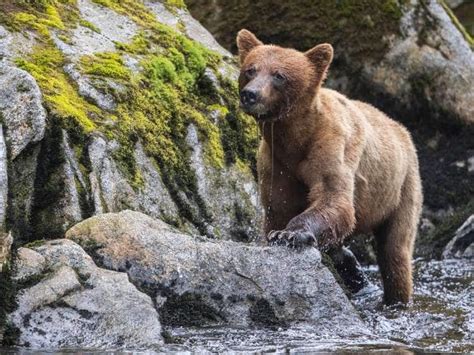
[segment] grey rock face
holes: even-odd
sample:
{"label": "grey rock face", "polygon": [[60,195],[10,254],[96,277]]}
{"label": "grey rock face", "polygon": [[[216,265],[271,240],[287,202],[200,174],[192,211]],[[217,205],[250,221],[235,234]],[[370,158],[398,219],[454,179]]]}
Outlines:
{"label": "grey rock face", "polygon": [[3,64],[0,64],[0,112],[5,129],[6,142],[10,152],[10,159],[14,160],[23,149],[30,143],[39,141],[44,137],[46,113],[42,105],[42,96],[39,88],[33,77],[28,73],[20,69]]}
{"label": "grey rock face", "polygon": [[69,64],[65,66],[64,70],[69,76],[73,80],[77,83],[78,89],[79,94],[84,97],[96,103],[101,109],[110,111],[115,109],[117,105],[112,95],[103,93],[98,90],[91,84],[86,76],[82,75],[78,72],[73,64]]}
{"label": "grey rock face", "polygon": [[221,46],[219,44],[206,28],[202,26],[199,22],[190,15],[188,11],[179,11],[179,17],[185,27],[185,31],[188,36],[194,40],[202,44],[206,47],[213,50],[226,57],[232,57],[232,54],[226,50]]}
{"label": "grey rock face", "polygon": [[5,222],[7,205],[8,191],[8,182],[7,151],[5,142],[3,134],[3,127],[0,122],[0,232],[3,232],[5,228]]}
{"label": "grey rock face", "polygon": [[208,48],[215,51],[225,57],[232,57],[232,54],[221,46],[215,39],[210,32],[195,19],[190,14],[187,10],[177,9],[176,14],[169,12],[162,3],[154,1],[145,1],[145,5],[151,9],[153,13],[159,21],[172,27],[179,30],[179,24],[183,25],[185,34],[190,38],[202,44]]}
{"label": "grey rock face", "polygon": [[12,223],[13,221],[12,230],[14,236],[28,234],[29,232],[32,213],[33,201],[33,197],[35,193],[35,182],[37,171],[38,156],[40,151],[40,147],[36,146],[31,149],[24,150],[11,164],[9,179],[9,193],[11,197],[9,206],[8,207]]}
{"label": "grey rock face", "polygon": [[474,215],[471,215],[456,232],[452,240],[448,243],[443,252],[443,258],[474,258]]}
{"label": "grey rock face", "polygon": [[80,56],[100,52],[115,51],[115,42],[128,42],[136,33],[138,29],[137,25],[127,17],[120,14],[106,7],[94,3],[88,0],[78,0],[77,5],[82,17],[88,21],[97,28],[99,32],[93,31],[92,29],[80,26],[73,30],[71,41],[69,44],[62,41],[56,36],[53,37],[57,46],[65,55],[73,60],[77,60]]}
{"label": "grey rock face", "polygon": [[[474,123],[474,93],[471,89],[474,84],[474,55],[468,43],[438,1],[431,0],[418,10],[414,8],[404,14],[400,24],[402,36],[395,40],[391,48],[382,61],[375,63],[370,63],[364,66],[365,75],[377,86],[383,89],[388,94],[398,98],[408,107],[415,105],[414,98],[436,109],[439,113],[439,120],[447,119],[442,116],[446,111],[452,114],[459,120],[466,123]],[[430,27],[425,18],[432,18],[434,25]],[[425,87],[423,92],[417,93],[420,85]]]}
{"label": "grey rock face", "polygon": [[10,35],[8,31],[2,26],[0,26],[0,60],[2,60],[7,56],[8,50],[8,44],[10,40]]}
{"label": "grey rock face", "polygon": [[176,29],[178,29],[180,21],[179,17],[169,11],[163,3],[155,1],[144,1],[145,5],[151,10],[158,20],[160,22]]}
{"label": "grey rock face", "polygon": [[246,326],[251,325],[273,325],[299,323],[314,326],[315,332],[336,331],[346,334],[365,331],[359,317],[331,274],[321,263],[320,253],[315,249],[308,249],[298,252],[282,247],[260,247],[231,242],[212,242],[206,239],[197,239],[180,233],[165,223],[136,212],[124,211],[116,214],[106,214],[90,218],[76,225],[67,232],[66,237],[82,245],[93,254],[95,261],[107,269],[126,271],[131,281],[155,297],[162,322],[168,326],[215,325]]}
{"label": "grey rock face", "polygon": [[47,266],[45,257],[40,254],[32,249],[22,247],[17,250],[16,261],[15,260],[17,270],[13,278],[18,281],[23,280],[41,275],[45,270]]}
{"label": "grey rock face", "polygon": [[12,59],[23,56],[28,53],[30,53],[36,41],[31,36],[26,36],[20,32],[10,32],[4,27],[0,24],[0,63],[7,64],[11,65]]}
{"label": "grey rock face", "polygon": [[[192,151],[191,156],[191,166],[195,172],[197,179],[198,191],[206,205],[208,209],[212,214],[213,222],[209,229],[209,234],[226,239],[230,236],[234,239],[255,239],[257,236],[257,232],[261,217],[258,213],[259,206],[257,196],[258,194],[255,182],[250,172],[244,173],[240,171],[234,166],[218,170],[213,168],[205,163],[202,145],[199,140],[198,133],[195,126],[191,124],[188,128],[188,133],[186,140]],[[244,221],[238,219],[245,219]]]}
{"label": "grey rock face", "polygon": [[32,229],[32,234],[28,239],[35,239],[61,237],[70,226],[83,219],[83,212],[81,206],[81,197],[78,191],[83,191],[84,205],[88,199],[86,185],[68,135],[65,130],[56,129],[48,131],[47,137],[43,140],[42,147],[37,159],[38,168],[33,190],[34,194],[30,221]]}
{"label": "grey rock face", "polygon": [[150,158],[146,154],[141,144],[137,142],[134,153],[134,156],[144,181],[143,186],[138,193],[138,199],[140,207],[140,210],[153,217],[171,219],[176,218],[179,214],[178,209],[165,186],[161,177],[157,164]]}
{"label": "grey rock face", "polygon": [[17,297],[18,308],[8,317],[12,324],[20,330],[18,345],[39,348],[66,348],[71,347],[94,348],[152,348],[162,345],[161,328],[156,311],[150,298],[136,289],[129,281],[126,274],[98,268],[87,254],[74,242],[67,240],[54,240],[32,249],[23,248],[19,250],[16,279],[27,283],[33,277],[41,280],[34,285],[20,291]]}
{"label": "grey rock face", "polygon": [[111,211],[117,211],[126,208],[137,208],[137,202],[134,197],[135,193],[127,181],[120,172],[115,162],[112,157],[113,152],[118,148],[117,142],[108,142],[100,136],[94,137],[88,148],[88,153],[91,164],[92,170],[89,176],[91,184],[92,194],[96,213],[101,213]]}

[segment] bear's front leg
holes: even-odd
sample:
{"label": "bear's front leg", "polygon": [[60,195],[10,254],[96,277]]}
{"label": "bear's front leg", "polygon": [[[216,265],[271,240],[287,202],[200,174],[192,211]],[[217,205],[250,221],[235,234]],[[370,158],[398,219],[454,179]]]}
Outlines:
{"label": "bear's front leg", "polygon": [[311,180],[307,182],[311,187],[307,198],[310,202],[310,206],[303,212],[297,215],[291,219],[283,230],[275,231],[268,234],[267,239],[270,244],[274,244],[287,245],[291,247],[301,247],[311,245],[315,245],[319,248],[325,249],[329,247],[338,246],[342,245],[345,237],[352,232],[355,226],[355,211],[353,203],[353,174],[349,169],[335,165],[331,172],[318,175],[313,175]]}

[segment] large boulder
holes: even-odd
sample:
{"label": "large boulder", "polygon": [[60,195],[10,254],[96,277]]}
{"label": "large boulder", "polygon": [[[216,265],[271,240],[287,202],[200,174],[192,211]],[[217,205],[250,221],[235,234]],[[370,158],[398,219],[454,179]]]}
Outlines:
{"label": "large boulder", "polygon": [[310,325],[317,335],[334,331],[344,334],[365,333],[365,326],[329,270],[321,264],[321,254],[314,248],[296,251],[283,247],[260,247],[227,241],[217,242],[203,238],[195,238],[185,235],[163,222],[134,211],[124,211],[119,213],[104,214],[90,218],[74,226],[66,233],[66,237],[83,246],[101,267],[121,272],[126,272],[131,282],[154,298],[162,323],[167,326],[276,326],[302,324]]}
{"label": "large boulder", "polygon": [[121,347],[139,349],[157,348],[163,344],[159,319],[150,297],[139,291],[129,280],[126,274],[102,269],[97,267],[89,256],[76,244],[69,240],[55,240],[30,248],[20,248],[15,262],[16,268],[14,280],[20,289],[16,298],[17,308],[8,318],[9,329],[16,329],[18,337],[9,341],[17,345],[38,348],[110,348]]}

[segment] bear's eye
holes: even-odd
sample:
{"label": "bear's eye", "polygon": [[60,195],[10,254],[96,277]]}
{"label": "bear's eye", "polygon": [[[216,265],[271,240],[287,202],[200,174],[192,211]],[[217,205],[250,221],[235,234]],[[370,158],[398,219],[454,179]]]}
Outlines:
{"label": "bear's eye", "polygon": [[256,73],[256,69],[253,67],[250,68],[245,71],[245,75],[249,78],[250,78],[254,77]]}
{"label": "bear's eye", "polygon": [[287,79],[286,78],[285,76],[278,72],[273,74],[273,78],[276,84],[281,85],[285,83]]}

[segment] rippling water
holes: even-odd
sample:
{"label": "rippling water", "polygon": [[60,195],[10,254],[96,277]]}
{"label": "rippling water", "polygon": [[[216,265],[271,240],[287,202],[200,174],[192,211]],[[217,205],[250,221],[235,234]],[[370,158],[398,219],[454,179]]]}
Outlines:
{"label": "rippling water", "polygon": [[[342,338],[335,334],[314,335],[309,327],[302,327],[286,329],[260,330],[216,328],[193,330],[179,328],[171,330],[171,334],[180,344],[166,346],[161,352],[194,352],[198,353],[213,352],[232,352],[321,353],[337,351],[339,353],[376,353],[389,351],[403,354],[437,352],[474,352],[474,287],[473,283],[474,261],[463,260],[425,261],[418,259],[415,263],[415,293],[413,303],[404,309],[385,307],[381,305],[382,292],[378,280],[378,271],[376,267],[369,267],[365,269],[374,284],[370,291],[355,296],[353,302],[372,331],[372,335],[363,334],[348,338]],[[0,353],[35,353],[22,349],[0,349]],[[88,351],[70,350],[69,352],[84,354]]]}

